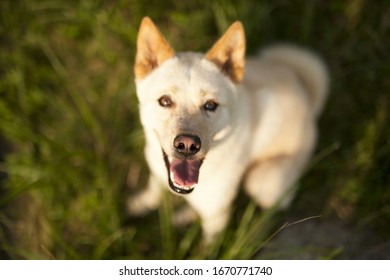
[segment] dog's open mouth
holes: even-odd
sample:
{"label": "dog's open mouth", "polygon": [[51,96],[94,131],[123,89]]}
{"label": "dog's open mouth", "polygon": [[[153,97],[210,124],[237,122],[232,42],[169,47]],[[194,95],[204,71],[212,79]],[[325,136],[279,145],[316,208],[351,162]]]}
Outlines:
{"label": "dog's open mouth", "polygon": [[198,183],[199,173],[200,167],[202,163],[202,160],[190,159],[181,159],[173,157],[169,157],[163,150],[164,159],[167,167],[168,173],[168,182],[171,189],[176,193],[185,195],[191,193],[197,184]]}

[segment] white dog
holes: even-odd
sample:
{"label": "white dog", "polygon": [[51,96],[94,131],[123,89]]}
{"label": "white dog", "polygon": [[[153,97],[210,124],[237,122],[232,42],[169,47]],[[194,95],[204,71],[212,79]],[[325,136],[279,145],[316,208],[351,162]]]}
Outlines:
{"label": "white dog", "polygon": [[139,100],[141,120],[146,136],[146,156],[151,172],[147,188],[137,196],[129,199],[128,206],[131,214],[140,214],[158,207],[162,190],[161,185],[167,185],[174,193],[184,196],[191,207],[200,217],[206,242],[210,242],[226,225],[229,218],[231,206],[243,176],[246,191],[262,208],[269,208],[285,196],[281,206],[287,206],[293,197],[293,192],[287,192],[302,173],[313,151],[316,141],[316,120],[322,109],[327,93],[328,79],[325,67],[319,59],[309,52],[290,46],[275,46],[264,51],[261,56],[245,59],[245,36],[242,24],[236,21],[206,54],[190,52],[175,53],[158,29],[149,18],[145,16],[139,29],[135,67],[137,95]]}

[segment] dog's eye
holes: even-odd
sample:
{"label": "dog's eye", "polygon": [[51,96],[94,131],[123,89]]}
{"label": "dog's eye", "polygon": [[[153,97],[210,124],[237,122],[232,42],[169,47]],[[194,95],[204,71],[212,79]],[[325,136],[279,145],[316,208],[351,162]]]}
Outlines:
{"label": "dog's eye", "polygon": [[168,107],[172,107],[173,103],[172,99],[168,96],[165,95],[161,97],[158,101],[160,106],[170,108]]}
{"label": "dog's eye", "polygon": [[214,112],[217,109],[218,105],[215,101],[208,101],[203,105],[205,106],[203,106],[206,111]]}

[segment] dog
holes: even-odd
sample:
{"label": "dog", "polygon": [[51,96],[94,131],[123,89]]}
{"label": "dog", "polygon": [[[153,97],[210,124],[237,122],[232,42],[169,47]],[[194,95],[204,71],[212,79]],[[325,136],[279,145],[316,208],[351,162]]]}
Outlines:
{"label": "dog", "polygon": [[140,118],[146,138],[145,155],[151,172],[146,188],[137,195],[129,198],[128,208],[131,215],[140,215],[159,207],[163,187],[167,186],[173,193],[183,196],[192,210],[177,220],[193,220],[195,212],[200,219],[204,238],[208,244],[224,229],[229,220],[232,205],[243,177],[245,191],[261,207],[266,209],[277,205],[282,208],[288,207],[295,194],[292,187],[304,170],[314,150],[317,137],[317,120],[323,108],[328,90],[328,76],[326,68],[322,60],[309,51],[291,45],[277,45],[267,48],[257,56],[245,59],[245,35],[243,25],[238,21],[232,24],[206,54],[191,52],[176,53],[150,18],[145,16],[141,23],[137,39],[137,49],[134,68],[137,95],[139,102]]}

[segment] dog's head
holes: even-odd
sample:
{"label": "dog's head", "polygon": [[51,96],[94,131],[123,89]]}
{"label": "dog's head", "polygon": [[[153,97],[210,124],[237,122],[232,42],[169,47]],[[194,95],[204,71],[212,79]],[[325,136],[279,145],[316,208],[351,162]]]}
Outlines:
{"label": "dog's head", "polygon": [[134,69],[136,78],[137,93],[140,104],[141,121],[144,127],[149,144],[162,150],[168,173],[168,183],[173,191],[180,194],[189,194],[198,183],[201,165],[211,148],[228,136],[232,123],[232,116],[237,97],[236,86],[243,78],[245,59],[245,36],[242,24],[238,22],[234,23],[205,55],[194,53],[175,53],[161,33],[148,17],[142,20],[138,35],[136,60]]}

